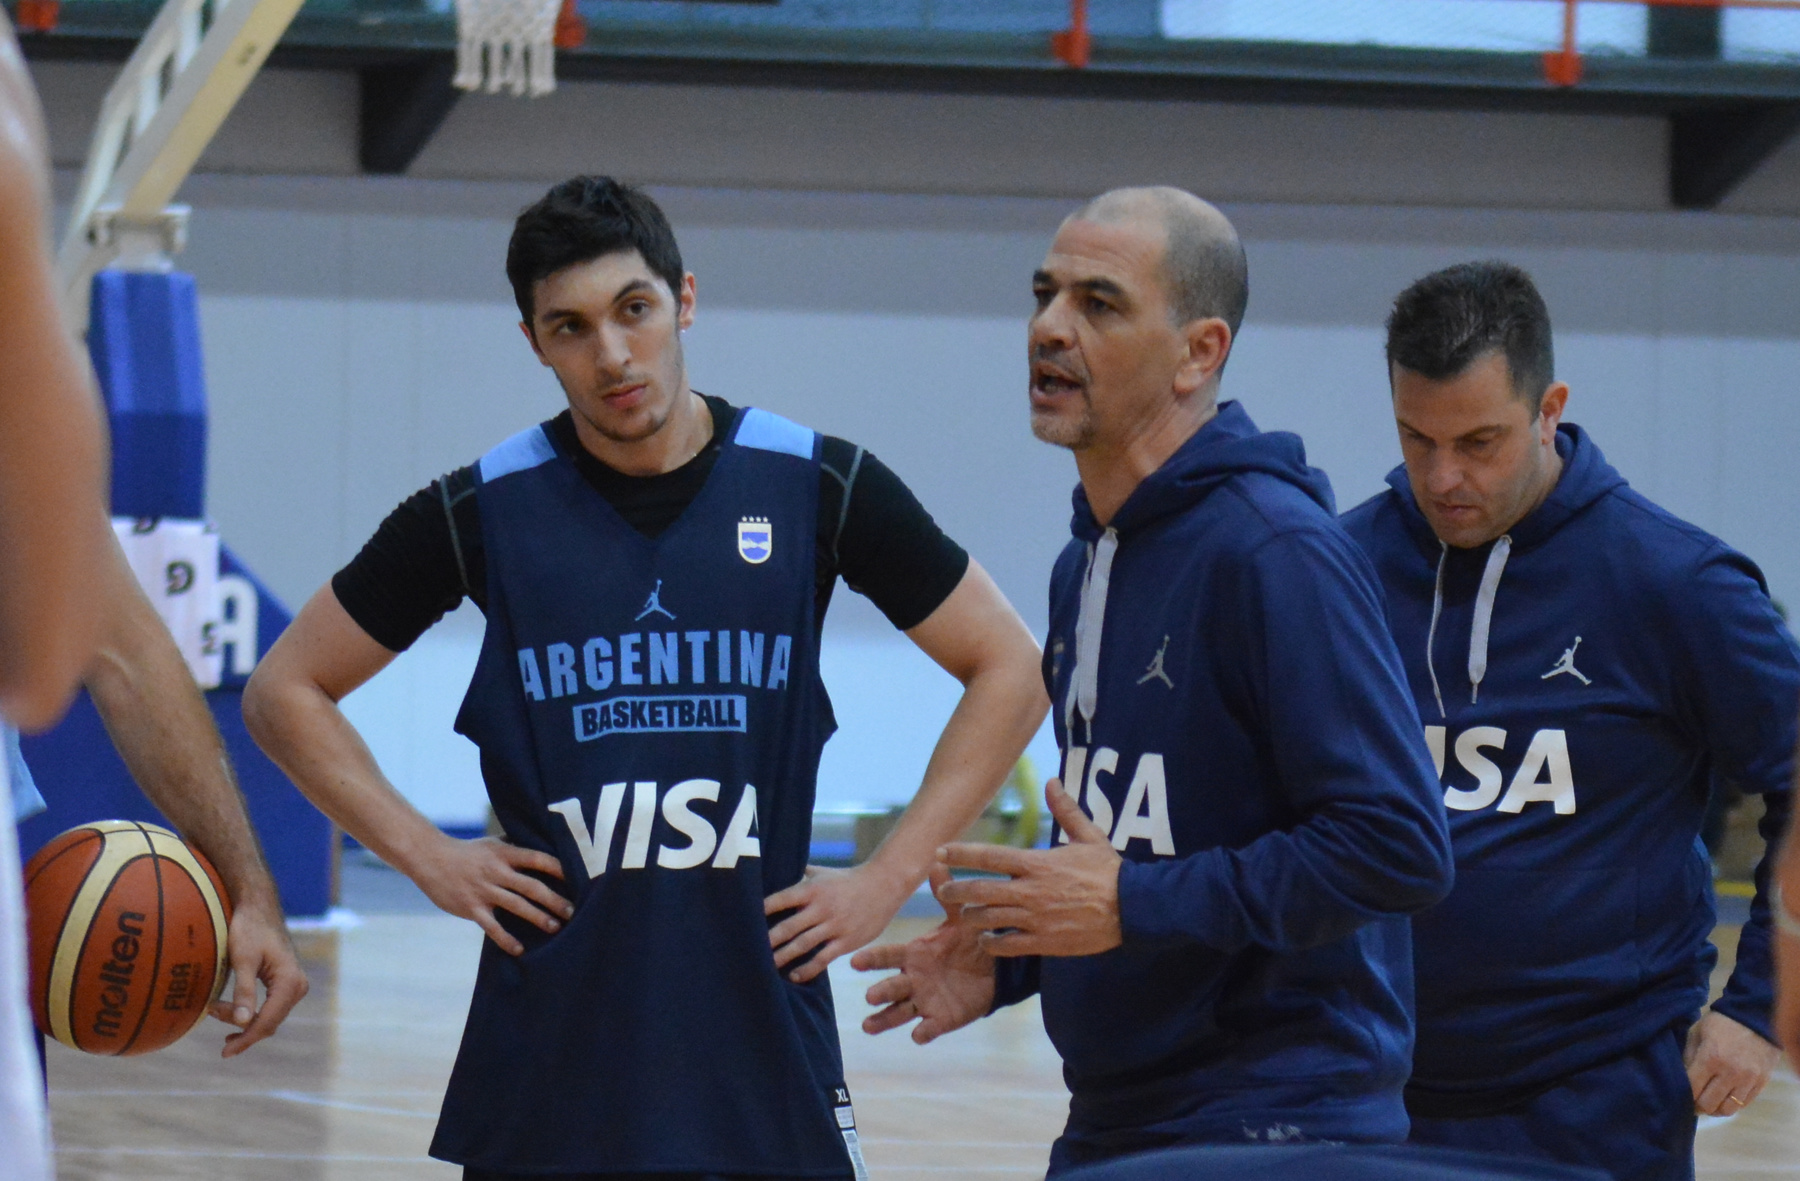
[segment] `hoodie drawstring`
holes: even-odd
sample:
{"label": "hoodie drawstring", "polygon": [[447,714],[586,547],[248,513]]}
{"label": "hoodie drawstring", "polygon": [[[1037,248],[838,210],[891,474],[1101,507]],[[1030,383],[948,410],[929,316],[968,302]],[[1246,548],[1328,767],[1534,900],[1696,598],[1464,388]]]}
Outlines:
{"label": "hoodie drawstring", "polygon": [[[1477,704],[1480,685],[1487,671],[1490,631],[1497,591],[1512,545],[1510,535],[1503,535],[1494,542],[1487,560],[1474,605],[1468,661],[1468,675],[1472,686],[1471,704]],[[1426,646],[1427,665],[1440,717],[1447,717],[1433,659],[1435,634],[1442,611],[1445,570],[1449,546],[1440,540],[1440,558],[1437,566],[1432,611]]]}
{"label": "hoodie drawstring", "polygon": [[1090,560],[1082,588],[1076,628],[1076,663],[1065,708],[1065,723],[1071,734],[1077,711],[1091,733],[1092,722],[1097,706],[1100,647],[1113,560],[1118,546],[1117,531],[1109,526],[1096,544],[1090,546]]}
{"label": "hoodie drawstring", "polygon": [[1478,702],[1479,688],[1487,670],[1490,627],[1499,583],[1510,553],[1511,543],[1510,535],[1503,535],[1494,542],[1487,560],[1475,602],[1470,641],[1468,672],[1472,687],[1471,704]]}
{"label": "hoodie drawstring", "polygon": [[1433,648],[1435,633],[1442,612],[1444,577],[1449,545],[1440,540],[1440,558],[1437,565],[1431,618],[1427,638],[1427,663],[1435,700],[1440,712],[1440,718],[1447,718],[1433,659]]}

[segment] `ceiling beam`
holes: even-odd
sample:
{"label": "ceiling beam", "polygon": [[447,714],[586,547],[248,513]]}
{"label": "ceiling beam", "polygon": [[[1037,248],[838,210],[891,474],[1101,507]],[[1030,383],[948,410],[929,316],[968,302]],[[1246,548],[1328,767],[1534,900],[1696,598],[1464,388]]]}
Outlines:
{"label": "ceiling beam", "polygon": [[431,53],[408,59],[363,66],[358,70],[360,81],[359,157],[363,172],[373,174],[402,174],[411,166],[454,107],[461,93],[451,83],[456,69],[453,53]]}
{"label": "ceiling beam", "polygon": [[1676,111],[1670,115],[1669,185],[1671,203],[1679,209],[1712,210],[1800,128],[1800,103],[1770,102],[1706,110]]}

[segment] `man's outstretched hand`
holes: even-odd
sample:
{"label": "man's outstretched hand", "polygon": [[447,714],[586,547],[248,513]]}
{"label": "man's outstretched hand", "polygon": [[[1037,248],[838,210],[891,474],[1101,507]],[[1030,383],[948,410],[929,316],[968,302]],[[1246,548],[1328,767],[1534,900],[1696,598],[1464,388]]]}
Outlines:
{"label": "man's outstretched hand", "polygon": [[853,956],[851,966],[859,971],[898,970],[869,988],[865,997],[871,1005],[885,1006],[864,1020],[863,1030],[873,1036],[918,1020],[911,1039],[921,1046],[986,1014],[992,1006],[995,989],[995,960],[980,947],[978,930],[958,924],[955,908],[944,901],[942,891],[950,882],[949,870],[940,867],[931,873],[931,888],[947,912],[945,921],[930,933],[904,944],[891,944],[869,948]]}
{"label": "man's outstretched hand", "polygon": [[1046,802],[1070,843],[1046,850],[1023,850],[983,844],[958,843],[945,846],[939,853],[941,865],[1007,875],[1006,879],[970,877],[945,884],[939,899],[963,926],[980,931],[981,949],[995,956],[1037,955],[1080,956],[1108,951],[1122,943],[1118,898],[1119,855],[1106,835],[1079,807],[1054,778],[1045,783]]}

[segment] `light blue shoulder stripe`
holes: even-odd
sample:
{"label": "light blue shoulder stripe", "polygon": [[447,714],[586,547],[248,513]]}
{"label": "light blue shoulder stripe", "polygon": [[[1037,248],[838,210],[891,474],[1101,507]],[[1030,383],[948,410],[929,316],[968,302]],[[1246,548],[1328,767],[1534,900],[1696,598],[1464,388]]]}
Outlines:
{"label": "light blue shoulder stripe", "polygon": [[11,806],[14,822],[21,822],[46,810],[47,804],[36,788],[32,774],[22,755],[18,730],[0,722],[0,732],[4,737],[4,752],[1,756],[7,765],[5,771],[0,774],[0,795],[7,785],[6,781],[10,778]]}
{"label": "light blue shoulder stripe", "polygon": [[554,458],[554,449],[540,425],[524,430],[497,445],[479,460],[479,471],[483,483],[490,483],[506,475],[536,467]]}
{"label": "light blue shoulder stripe", "polygon": [[756,408],[749,408],[744,414],[734,440],[740,446],[787,454],[810,460],[813,456],[815,434],[812,430],[770,412]]}

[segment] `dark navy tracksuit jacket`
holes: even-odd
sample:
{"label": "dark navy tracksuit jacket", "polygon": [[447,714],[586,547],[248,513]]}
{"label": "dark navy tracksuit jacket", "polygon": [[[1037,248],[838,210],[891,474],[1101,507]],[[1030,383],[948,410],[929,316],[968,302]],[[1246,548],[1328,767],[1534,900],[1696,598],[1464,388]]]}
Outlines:
{"label": "dark navy tracksuit jacket", "polygon": [[1136,490],[1104,530],[1077,489],[1073,539],[1054,567],[1046,671],[1066,785],[1125,857],[1118,884],[1124,945],[1098,956],[1000,961],[997,1004],[1040,990],[1046,1029],[1063,1058],[1072,1098],[1068,1127],[1053,1151],[1051,1171],[1134,1151],[1179,1144],[1295,1140],[1401,1141],[1408,1130],[1400,1093],[1410,1065],[1412,1006],[1408,915],[1440,899],[1451,881],[1443,805],[1371,567],[1334,518],[1329,487],[1293,435],[1260,433],[1240,406],[1230,402]]}
{"label": "dark navy tracksuit jacket", "polygon": [[[1500,541],[1470,551],[1442,547],[1415,504],[1403,467],[1389,475],[1390,489],[1345,515],[1345,527],[1373,560],[1386,590],[1389,618],[1440,776],[1456,851],[1456,885],[1448,900],[1414,920],[1420,1034],[1408,1099],[1415,1116],[1457,1119],[1513,1110],[1573,1075],[1625,1057],[1691,1023],[1706,1002],[1714,915],[1708,860],[1697,838],[1710,787],[1721,776],[1768,801],[1765,835],[1777,835],[1787,814],[1800,686],[1800,659],[1753,562],[1633,492],[1580,427],[1563,425],[1556,444],[1566,466],[1550,497]],[[1716,1009],[1768,1037],[1771,991],[1766,869],[1758,868],[1757,895],[1739,944],[1737,966]],[[1670,1079],[1668,1102],[1692,1135],[1684,1081]]]}

